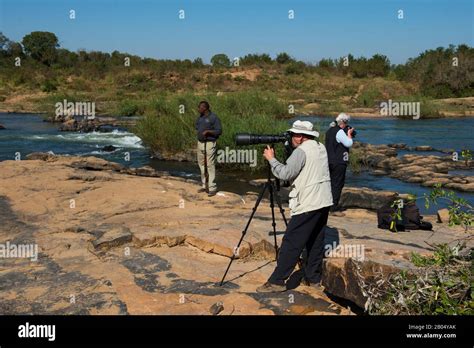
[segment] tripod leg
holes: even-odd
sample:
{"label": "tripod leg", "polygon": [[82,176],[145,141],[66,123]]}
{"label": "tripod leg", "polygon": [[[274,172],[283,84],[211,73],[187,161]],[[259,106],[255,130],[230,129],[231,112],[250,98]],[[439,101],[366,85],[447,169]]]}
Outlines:
{"label": "tripod leg", "polygon": [[[237,252],[238,254],[238,249],[240,246],[247,232],[251,222],[264,195],[266,190],[270,187],[270,183],[266,183],[263,188],[258,197],[254,207],[252,208],[252,212],[243,231],[240,239],[236,247]],[[226,276],[236,255],[236,251],[235,250],[228,265],[226,270],[220,283],[220,286],[222,286]]]}
{"label": "tripod leg", "polygon": [[281,214],[285,224],[286,227],[288,224],[285,214],[285,211],[282,206],[281,197],[279,195],[277,190],[274,190],[275,194],[275,196],[279,210]]}
{"label": "tripod leg", "polygon": [[272,223],[274,239],[275,254],[275,258],[277,261],[278,257],[278,247],[276,233],[276,224],[275,220],[274,203],[274,194],[275,196],[274,187],[274,183],[270,181],[269,187],[270,201],[270,205],[272,216]]}

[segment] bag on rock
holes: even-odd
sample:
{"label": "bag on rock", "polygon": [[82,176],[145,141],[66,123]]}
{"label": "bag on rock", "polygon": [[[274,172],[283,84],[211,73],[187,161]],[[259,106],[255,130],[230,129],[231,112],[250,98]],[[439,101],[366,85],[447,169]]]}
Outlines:
{"label": "bag on rock", "polygon": [[397,216],[397,207],[385,206],[382,207],[377,210],[378,228],[387,229],[393,232],[400,231],[421,229],[422,230],[432,230],[432,224],[422,220],[423,218],[420,214],[419,209],[414,202],[409,202],[404,204],[403,208],[401,210],[401,220]]}
{"label": "bag on rock", "polygon": [[402,210],[402,216],[405,223],[405,228],[409,230],[414,230],[418,229],[425,230],[432,230],[432,224],[423,220],[423,216],[420,215],[419,209],[414,202],[410,202],[405,204]]}
{"label": "bag on rock", "polygon": [[383,206],[377,210],[378,228],[390,230],[392,232],[405,231],[405,225],[403,219],[398,219],[396,215],[396,208],[388,206]]}

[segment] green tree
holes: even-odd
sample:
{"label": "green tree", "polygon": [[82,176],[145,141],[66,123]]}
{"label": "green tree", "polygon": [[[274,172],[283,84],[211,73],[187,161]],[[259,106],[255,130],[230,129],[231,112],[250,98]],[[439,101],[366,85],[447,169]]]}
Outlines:
{"label": "green tree", "polygon": [[58,49],[57,52],[57,63],[62,67],[74,67],[75,65],[78,61],[78,55],[74,52],[72,52],[66,49]]}
{"label": "green tree", "polygon": [[421,93],[435,98],[458,97],[471,96],[474,91],[474,49],[466,45],[461,45],[457,46],[451,45],[447,48],[439,47],[435,49],[425,51],[415,58],[409,59],[405,65],[404,69],[397,68],[397,77],[401,79],[419,84]]}
{"label": "green tree", "polygon": [[22,43],[26,53],[34,59],[48,66],[49,66],[55,61],[57,57],[58,39],[54,33],[38,31],[34,31],[27,35],[23,38]]}
{"label": "green tree", "polygon": [[230,60],[227,55],[223,54],[215,54],[211,59],[211,63],[213,67],[230,67],[231,63]]}
{"label": "green tree", "polygon": [[367,77],[369,69],[369,65],[367,60],[364,56],[359,58],[355,59],[351,62],[350,61],[349,70],[352,73],[355,78],[360,78]]}
{"label": "green tree", "polygon": [[193,60],[193,66],[196,67],[203,67],[204,65],[202,58],[198,57]]}
{"label": "green tree", "polygon": [[270,64],[273,62],[271,57],[267,54],[247,54],[247,55],[243,57],[240,61],[242,65],[252,65],[256,64],[259,65],[266,64]]}
{"label": "green tree", "polygon": [[286,64],[291,62],[294,61],[289,54],[285,52],[282,52],[278,54],[276,58],[276,62],[279,64]]}
{"label": "green tree", "polygon": [[346,55],[348,56],[342,57],[341,57],[335,61],[335,64],[337,68],[337,70],[344,74],[345,74],[349,73],[352,68],[352,64],[356,61],[353,55],[351,54]]}
{"label": "green tree", "polygon": [[330,69],[335,67],[335,64],[333,60],[331,59],[326,59],[324,58],[320,60],[318,64],[318,67],[323,68]]}
{"label": "green tree", "polygon": [[368,61],[368,73],[372,76],[383,76],[381,77],[387,76],[390,70],[390,62],[389,60],[386,56],[378,54],[374,54]]}
{"label": "green tree", "polygon": [[17,42],[12,41],[5,36],[1,31],[0,33],[0,55],[3,56],[18,57],[22,57],[24,56],[23,51],[23,47]]}
{"label": "green tree", "polygon": [[24,55],[23,48],[21,44],[17,42],[11,41],[8,44],[7,52],[9,56],[14,57],[23,57]]}

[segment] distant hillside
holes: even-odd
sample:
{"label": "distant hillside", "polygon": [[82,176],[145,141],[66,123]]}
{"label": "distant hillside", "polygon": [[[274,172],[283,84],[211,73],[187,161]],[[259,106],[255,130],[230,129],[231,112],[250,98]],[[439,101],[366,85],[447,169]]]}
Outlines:
{"label": "distant hillside", "polygon": [[[0,111],[24,111],[53,112],[55,102],[64,100],[95,101],[98,113],[106,115],[143,115],[157,112],[148,108],[146,100],[188,93],[197,95],[222,94],[251,90],[271,92],[288,105],[293,105],[298,113],[334,114],[343,110],[362,115],[377,114],[379,102],[389,99],[421,101],[424,116],[436,117],[442,115],[474,115],[472,102],[469,98],[453,103],[451,98],[474,97],[474,49],[465,45],[453,46],[427,51],[401,65],[392,65],[387,57],[377,54],[370,58],[348,56],[337,59],[323,59],[314,65],[295,60],[286,53],[281,53],[274,58],[266,54],[250,54],[233,61],[224,54],[216,54],[211,60],[211,64],[204,64],[202,59],[188,60],[164,60],[145,58],[115,51],[110,54],[96,51],[83,51],[73,52],[59,47],[57,35],[47,32],[32,32],[24,37],[21,43],[13,42],[0,33]],[[452,102],[443,102],[446,97]]]}

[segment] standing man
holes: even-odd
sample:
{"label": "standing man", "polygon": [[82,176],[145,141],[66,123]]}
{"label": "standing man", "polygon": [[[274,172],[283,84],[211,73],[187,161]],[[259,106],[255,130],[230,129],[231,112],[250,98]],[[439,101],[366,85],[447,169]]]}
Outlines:
{"label": "standing man", "polygon": [[326,133],[326,137],[325,142],[328,156],[329,168],[331,180],[331,188],[334,204],[331,208],[331,212],[335,212],[339,210],[338,204],[340,199],[341,193],[345,183],[345,178],[349,156],[349,151],[353,144],[353,128],[349,127],[350,116],[344,113],[340,113],[337,117],[335,122],[331,123],[331,128]]}
{"label": "standing man", "polygon": [[273,149],[267,146],[264,152],[264,156],[269,162],[273,174],[279,179],[292,182],[292,190],[289,195],[289,207],[291,211],[291,218],[287,227],[278,256],[277,265],[273,273],[265,284],[257,288],[257,292],[281,292],[286,290],[286,281],[293,271],[305,246],[308,253],[307,264],[304,269],[306,279],[313,286],[319,287],[321,279],[322,265],[324,246],[324,237],[323,228],[327,222],[329,211],[332,201],[327,155],[324,145],[314,140],[320,134],[313,130],[313,125],[310,121],[294,121],[292,128],[288,131],[292,134],[292,145],[295,149],[285,165],[275,159]]}
{"label": "standing man", "polygon": [[198,192],[207,192],[209,197],[215,196],[217,192],[217,188],[215,182],[215,168],[216,146],[216,141],[222,133],[222,127],[219,118],[210,109],[210,104],[206,101],[201,101],[198,106],[199,116],[196,121],[195,126],[197,133],[198,142],[197,149],[197,158],[201,173],[201,177],[202,185]]}

